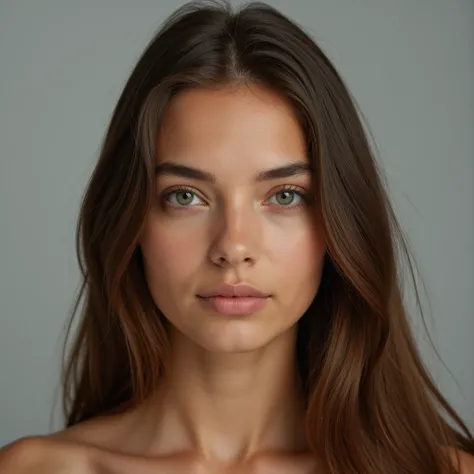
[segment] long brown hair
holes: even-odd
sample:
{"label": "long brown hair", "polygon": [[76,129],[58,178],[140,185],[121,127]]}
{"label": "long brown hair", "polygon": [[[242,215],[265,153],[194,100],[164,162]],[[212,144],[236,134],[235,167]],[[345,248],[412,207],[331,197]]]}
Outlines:
{"label": "long brown hair", "polygon": [[[340,75],[320,48],[299,25],[265,3],[253,2],[235,12],[227,2],[189,2],[169,17],[143,53],[126,84],[115,109],[96,165],[83,200],[77,231],[77,252],[84,280],[73,310],[73,317],[83,302],[81,319],[72,346],[66,351],[72,319],[68,326],[64,350],[64,407],[67,427],[104,413],[122,411],[142,401],[155,389],[165,370],[168,344],[165,319],[151,297],[144,277],[142,256],[137,241],[152,200],[154,184],[154,159],[156,134],[167,103],[182,90],[197,87],[258,83],[274,90],[292,105],[306,138],[308,155],[313,165],[316,194],[326,230],[328,247],[321,285],[313,302],[299,322],[297,353],[307,406],[306,431],[311,449],[323,460],[329,473],[429,473],[452,472],[444,446],[474,452],[474,439],[466,426],[434,384],[419,355],[402,300],[402,262],[407,262],[421,312],[421,307],[412,261],[354,102]],[[447,415],[458,430],[443,419]]]}

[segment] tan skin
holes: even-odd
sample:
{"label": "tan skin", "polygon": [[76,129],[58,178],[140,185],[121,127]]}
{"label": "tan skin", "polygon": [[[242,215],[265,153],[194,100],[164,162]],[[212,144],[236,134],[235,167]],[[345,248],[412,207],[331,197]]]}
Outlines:
{"label": "tan skin", "polygon": [[[308,163],[302,131],[289,106],[275,94],[258,86],[228,86],[217,89],[203,89],[185,92],[174,100],[167,111],[157,139],[157,163],[170,162],[194,167],[215,175],[215,183],[168,174],[156,177],[156,202],[147,219],[140,243],[144,257],[148,284],[154,300],[171,323],[172,368],[157,391],[145,403],[123,414],[96,418],[52,435],[23,440],[8,447],[0,458],[0,473],[63,472],[100,474],[209,473],[299,474],[321,472],[305,441],[303,399],[298,383],[295,355],[296,323],[313,299],[319,286],[326,242],[320,218],[302,196],[311,192],[311,174],[306,172],[298,175],[258,182],[254,180],[259,172],[299,162]],[[202,306],[195,295],[222,282],[237,283],[245,281],[272,295],[263,308],[247,316],[224,316]],[[466,474],[474,472],[467,464],[462,470]],[[187,190],[175,190],[184,185]]]}

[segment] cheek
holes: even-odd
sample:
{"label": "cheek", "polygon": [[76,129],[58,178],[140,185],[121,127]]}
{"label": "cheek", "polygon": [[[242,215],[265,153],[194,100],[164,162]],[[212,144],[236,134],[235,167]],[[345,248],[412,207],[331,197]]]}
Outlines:
{"label": "cheek", "polygon": [[199,245],[200,240],[194,231],[180,232],[170,226],[155,223],[147,227],[144,232],[141,241],[141,247],[150,280],[157,281],[155,280],[163,281],[165,286],[173,286],[181,278],[185,278],[187,268],[190,272],[196,264],[195,260],[199,257]]}
{"label": "cheek", "polygon": [[296,272],[301,275],[307,277],[308,273],[314,272],[315,267],[317,268],[326,250],[326,244],[325,237],[321,226],[313,225],[307,221],[297,226],[292,227],[291,231],[281,232],[277,233],[273,231],[271,237],[269,234],[267,240],[267,245],[273,248],[272,254],[277,264],[292,273]]}
{"label": "cheek", "polygon": [[279,238],[274,240],[273,266],[275,271],[278,275],[276,281],[282,304],[288,311],[289,318],[300,317],[313,299],[317,292],[320,284],[326,249],[326,242],[324,233],[321,228],[306,225],[301,227],[298,232],[292,232],[280,234]]}

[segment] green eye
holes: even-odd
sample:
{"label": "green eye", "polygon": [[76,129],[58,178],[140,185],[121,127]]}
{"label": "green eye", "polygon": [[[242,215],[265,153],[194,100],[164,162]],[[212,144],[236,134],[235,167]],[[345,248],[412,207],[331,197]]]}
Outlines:
{"label": "green eye", "polygon": [[[306,199],[305,192],[286,187],[281,189],[273,195],[269,201],[270,204],[275,204],[283,210],[288,210],[299,207],[303,204]],[[274,202],[271,201],[274,200]]]}
{"label": "green eye", "polygon": [[[283,210],[289,210],[301,206],[307,199],[306,195],[304,191],[297,190],[292,187],[285,187],[274,193],[268,202],[271,204],[275,204]],[[204,203],[193,190],[183,187],[179,187],[165,193],[162,198],[164,202],[166,202],[176,207],[184,208],[193,207]],[[193,202],[196,198],[198,202]]]}
{"label": "green eye", "polygon": [[278,203],[284,206],[292,204],[295,198],[295,192],[293,191],[284,190],[277,193],[274,195],[278,198],[276,199]]}
{"label": "green eye", "polygon": [[194,195],[190,192],[186,190],[181,191],[175,192],[176,197],[176,201],[181,205],[187,205],[191,203]]}
{"label": "green eye", "polygon": [[[189,207],[193,207],[197,204],[202,204],[201,200],[196,194],[196,193],[186,188],[180,187],[181,188],[176,188],[165,193],[162,197],[163,201],[171,204],[176,207],[182,207],[180,208]],[[196,198],[199,201],[193,203]]]}

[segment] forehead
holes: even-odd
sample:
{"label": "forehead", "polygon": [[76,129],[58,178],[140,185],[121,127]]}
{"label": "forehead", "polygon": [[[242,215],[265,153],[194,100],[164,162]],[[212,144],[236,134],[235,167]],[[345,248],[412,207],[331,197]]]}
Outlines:
{"label": "forehead", "polygon": [[199,166],[217,173],[218,169],[242,173],[284,165],[296,161],[307,161],[306,153],[305,138],[297,119],[290,105],[275,93],[257,85],[246,86],[236,85],[210,89],[206,88],[188,90],[177,95],[167,107],[157,137],[157,163],[172,160],[186,165]]}

